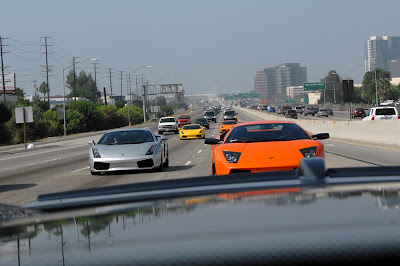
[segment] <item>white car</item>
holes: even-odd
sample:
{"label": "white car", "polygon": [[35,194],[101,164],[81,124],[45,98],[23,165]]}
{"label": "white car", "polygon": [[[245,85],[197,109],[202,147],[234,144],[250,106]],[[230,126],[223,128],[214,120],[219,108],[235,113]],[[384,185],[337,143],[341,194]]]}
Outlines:
{"label": "white car", "polygon": [[378,107],[373,107],[369,109],[369,111],[368,115],[364,118],[362,119],[363,121],[380,120],[399,119],[400,119],[399,114],[396,108],[391,106],[382,106]]}
{"label": "white car", "polygon": [[180,133],[179,132],[178,120],[174,117],[161,117],[158,124],[158,134],[162,134],[165,132],[173,132],[176,134]]}

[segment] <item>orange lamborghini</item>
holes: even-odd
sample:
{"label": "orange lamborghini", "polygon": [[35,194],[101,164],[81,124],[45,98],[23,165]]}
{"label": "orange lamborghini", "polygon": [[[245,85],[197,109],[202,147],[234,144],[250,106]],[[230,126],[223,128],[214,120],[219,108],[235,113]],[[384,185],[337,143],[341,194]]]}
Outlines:
{"label": "orange lamborghini", "polygon": [[236,124],[237,124],[237,121],[235,120],[226,120],[221,123],[220,124],[220,133],[222,133],[229,130]]}
{"label": "orange lamborghini", "polygon": [[281,170],[292,170],[297,168],[302,157],[321,157],[325,159],[324,146],[318,139],[324,139],[329,138],[329,133],[323,133],[311,135],[294,122],[288,121],[254,121],[239,124],[235,126],[223,136],[219,138],[205,138],[205,144],[212,144],[212,171],[213,175],[226,175],[234,173],[247,172],[259,172]]}

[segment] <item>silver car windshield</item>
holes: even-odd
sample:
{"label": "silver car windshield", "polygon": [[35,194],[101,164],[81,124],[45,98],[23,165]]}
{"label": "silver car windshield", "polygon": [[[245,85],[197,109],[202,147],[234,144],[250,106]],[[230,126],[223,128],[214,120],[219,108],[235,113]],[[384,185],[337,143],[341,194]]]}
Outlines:
{"label": "silver car windshield", "polygon": [[133,144],[137,144],[149,142],[154,142],[154,138],[151,132],[144,130],[133,130],[129,131],[125,131],[109,132],[104,134],[97,144],[108,145],[116,145]]}

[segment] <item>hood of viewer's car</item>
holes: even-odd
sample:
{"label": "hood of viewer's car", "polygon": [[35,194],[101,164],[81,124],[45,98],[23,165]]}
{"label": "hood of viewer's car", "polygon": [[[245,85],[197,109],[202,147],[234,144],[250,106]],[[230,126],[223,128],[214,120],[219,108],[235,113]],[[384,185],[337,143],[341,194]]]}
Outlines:
{"label": "hood of viewer's car", "polygon": [[326,241],[335,243],[346,248],[345,244],[361,238],[371,241],[371,232],[381,229],[374,237],[384,237],[388,240],[398,236],[398,224],[391,226],[389,221],[398,221],[400,199],[397,188],[392,187],[389,193],[375,184],[375,187],[352,186],[332,189],[315,187],[311,189],[293,188],[237,191],[233,193],[216,193],[198,197],[183,197],[152,201],[123,204],[114,206],[93,208],[78,212],[69,212],[44,215],[22,222],[0,226],[2,231],[0,241],[0,265],[22,264],[27,265],[57,265],[63,262],[69,265],[121,265],[138,263],[142,265],[151,264],[172,264],[179,258],[189,260],[202,259],[202,254],[233,254],[261,255],[267,258],[279,256],[292,249],[307,249],[305,254],[325,246]]}

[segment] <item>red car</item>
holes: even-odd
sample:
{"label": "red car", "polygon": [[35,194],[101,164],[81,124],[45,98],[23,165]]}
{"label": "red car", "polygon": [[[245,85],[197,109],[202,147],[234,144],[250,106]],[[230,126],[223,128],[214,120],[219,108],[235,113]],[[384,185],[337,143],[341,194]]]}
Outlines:
{"label": "red car", "polygon": [[191,120],[190,116],[186,115],[181,115],[183,116],[179,116],[178,119],[178,127],[185,126],[183,125],[191,124]]}
{"label": "red car", "polygon": [[351,118],[355,118],[358,117],[364,118],[366,115],[364,108],[357,108],[352,112],[351,117]]}

